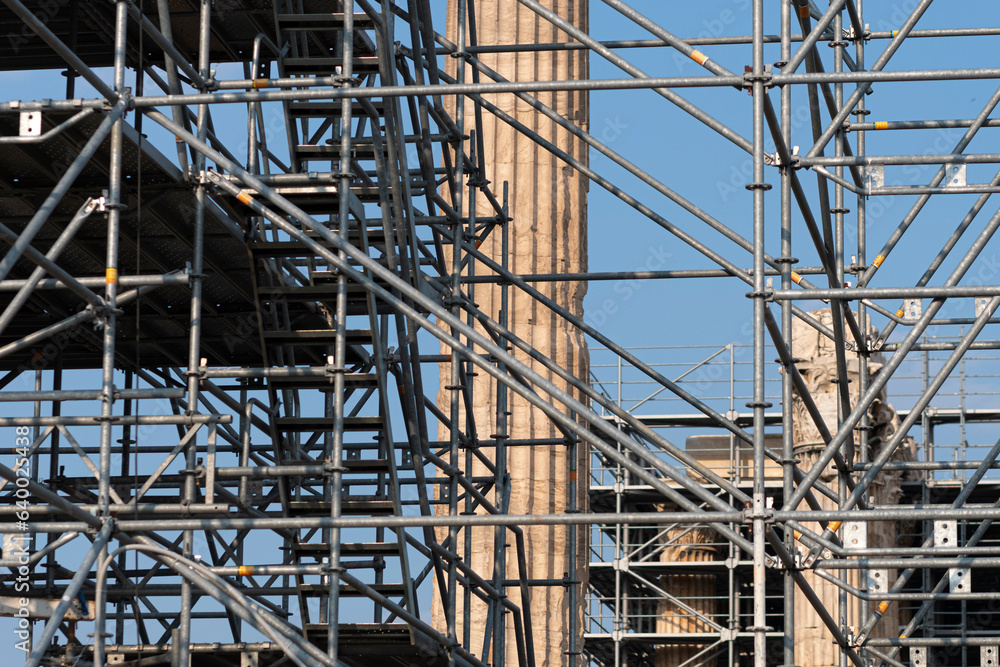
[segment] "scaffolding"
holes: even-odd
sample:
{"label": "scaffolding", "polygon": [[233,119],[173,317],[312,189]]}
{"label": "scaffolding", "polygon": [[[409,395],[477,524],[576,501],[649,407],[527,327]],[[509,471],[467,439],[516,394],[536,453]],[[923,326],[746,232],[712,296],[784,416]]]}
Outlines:
{"label": "scaffolding", "polygon": [[[64,83],[30,99],[11,84],[0,106],[0,422],[11,453],[1,464],[0,629],[10,630],[3,654],[27,665],[548,665],[553,644],[566,665],[770,666],[995,665],[1000,650],[997,465],[995,340],[982,336],[1000,305],[1000,283],[989,244],[1000,220],[987,201],[1000,187],[993,141],[1000,69],[980,66],[1000,35],[970,9],[944,19],[931,0],[904,0],[886,13],[855,0],[744,0],[684,9],[709,30],[694,37],[673,28],[671,10],[602,0],[608,27],[628,26],[626,38],[601,41],[547,0],[509,0],[561,36],[554,42],[482,44],[475,17],[486,1],[336,0],[2,0],[0,62],[4,75],[61,69]],[[505,183],[489,181],[483,116],[513,128],[676,245],[691,264],[633,270],[518,274],[511,266],[512,203]],[[549,283],[615,284],[687,284],[707,302],[736,288],[748,303],[742,329],[727,308],[685,314],[648,305],[645,326],[682,339],[680,317],[707,319],[727,344],[629,349],[543,289]],[[682,159],[719,191],[745,188],[735,215],[681,177],[622,154],[608,134],[541,101],[569,91],[661,105],[672,131],[705,137],[705,148]],[[565,513],[512,514],[508,451],[553,448],[589,453],[590,470],[560,486]],[[588,337],[595,355],[590,377],[580,377],[531,345],[506,312],[515,294]],[[583,51],[600,76],[550,80],[536,70],[507,81],[483,55]],[[894,99],[868,98],[874,85],[907,100],[970,94],[972,112],[924,118],[923,103],[890,120],[870,120],[869,101],[900,114]],[[537,525],[557,536],[562,573],[536,577],[525,534]],[[515,400],[551,421],[559,437],[519,440],[511,436]],[[895,68],[892,58],[909,47],[952,55],[958,42],[962,56],[934,69]],[[822,388],[795,346],[804,330],[832,352]],[[564,150],[535,128],[543,117],[589,150],[592,161]],[[473,536],[489,533],[497,559],[485,572],[470,558]],[[677,66],[676,76],[649,75],[634,62],[649,55]],[[477,376],[490,384],[492,415],[477,425]],[[532,606],[544,588],[565,589],[561,611]],[[497,293],[496,317],[477,305],[476,288]],[[566,619],[562,637],[539,632],[546,616]],[[836,657],[812,663],[806,640],[827,646]],[[908,208],[894,227],[885,224],[889,199]],[[589,564],[578,561],[579,540],[588,541]],[[895,416],[879,422],[888,392]],[[584,479],[590,506],[576,502]]]}

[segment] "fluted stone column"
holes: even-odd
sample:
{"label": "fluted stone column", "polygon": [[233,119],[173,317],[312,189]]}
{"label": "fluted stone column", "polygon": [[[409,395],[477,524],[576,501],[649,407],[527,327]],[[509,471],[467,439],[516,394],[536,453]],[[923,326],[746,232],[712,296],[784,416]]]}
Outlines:
{"label": "fluted stone column", "polygon": [[[795,319],[793,326],[792,354],[798,361],[797,366],[829,430],[835,434],[838,423],[837,367],[833,342],[805,323]],[[840,665],[840,651],[829,631],[804,595],[797,588],[795,599],[796,666],[805,667],[835,667]],[[793,403],[793,439],[795,454],[801,469],[808,470],[815,464],[825,445],[797,393]],[[899,420],[883,392],[870,409],[869,460],[877,454],[882,444],[899,427]],[[902,472],[883,472],[868,494],[877,505],[896,505],[901,497]],[[839,588],[806,571],[805,577],[834,619],[839,619]],[[879,522],[868,525],[868,546],[874,548],[895,546],[900,531],[897,523]],[[868,618],[877,602],[867,603],[847,595],[847,625],[859,628]],[[901,620],[896,602],[890,606],[873,633],[872,637],[896,637]],[[852,406],[856,405],[860,377],[858,361],[848,356],[848,369]],[[893,456],[894,460],[914,460],[916,443],[908,437]],[[866,588],[857,570],[844,570],[839,573],[852,586]],[[871,355],[868,370],[871,379],[885,363],[881,352]],[[833,316],[828,308],[809,313],[826,326],[832,328]],[[821,476],[820,480],[836,489],[836,469],[832,463]],[[837,503],[817,492],[815,496],[822,510],[836,509]],[[823,532],[818,523],[806,522],[805,526],[817,532]],[[888,581],[894,582],[898,572],[888,571]],[[804,501],[798,509],[809,509]]]}
{"label": "fluted stone column", "polygon": [[[505,182],[509,187],[510,224],[509,267],[516,274],[587,271],[586,178],[534,142],[484,110],[483,142],[486,177],[499,198]],[[582,606],[586,580],[587,530],[561,526],[525,527],[528,576],[532,579],[562,579],[566,574],[580,582],[577,608],[569,609],[568,589],[560,585],[531,588],[532,623],[537,666],[565,665],[571,615],[576,618],[577,652],[582,646]],[[510,514],[566,512],[570,478],[578,475],[575,507],[585,511],[587,495],[587,447],[580,444],[572,461],[567,446],[549,444],[509,448]],[[579,378],[588,379],[589,358],[583,334],[527,295],[511,287],[508,318],[510,330]],[[476,0],[475,5],[479,44],[528,44],[571,41],[568,36],[515,0]],[[585,51],[554,52],[481,54],[484,63],[510,81],[586,79],[588,75]],[[487,95],[487,99],[549,141],[586,164],[587,146],[513,95]],[[509,392],[508,437],[518,440],[562,437],[549,419],[519,396]],[[488,440],[496,431],[496,383],[482,373],[473,380],[474,415],[480,440]],[[537,98],[582,128],[588,129],[589,110],[586,92],[538,93]],[[578,282],[538,283],[538,289],[582,319],[586,284]],[[473,531],[472,552],[463,556],[484,578],[491,579],[495,552],[492,528]],[[543,4],[586,31],[588,0],[541,0]],[[496,286],[476,285],[473,301],[492,319],[498,319],[501,292]],[[486,624],[486,606],[474,599],[471,608],[471,648],[479,653]],[[448,413],[450,364],[440,365],[439,405]],[[499,262],[501,257],[501,231],[495,228],[480,249]],[[456,41],[458,0],[448,0],[448,37]],[[577,572],[567,572],[569,530],[576,533]],[[507,577],[517,577],[513,536],[507,536]],[[518,351],[514,354],[564,389],[565,383]],[[513,624],[507,619],[507,664],[516,659]],[[476,206],[479,217],[496,214],[480,196]],[[473,131],[473,106],[467,102],[465,133]],[[435,598],[436,627],[445,627],[440,601]],[[510,587],[507,594],[515,604],[522,605],[518,589]],[[476,465],[470,474],[487,475],[484,465]],[[457,614],[461,625],[463,602],[459,599]],[[454,113],[454,96],[444,101]],[[484,447],[485,455],[493,459],[495,451]],[[453,75],[457,66],[454,60],[447,64]],[[466,81],[472,81],[471,68],[466,68]]]}
{"label": "fluted stone column", "polygon": [[[690,609],[668,600],[659,603],[657,611],[656,632],[665,634],[712,633],[717,631],[704,619],[707,617],[718,623],[717,574],[667,574],[660,577],[659,584],[664,590]],[[717,537],[714,530],[702,526],[688,527],[668,529],[665,542],[669,545],[660,553],[660,561],[669,563],[714,561],[718,559]],[[706,649],[709,644],[677,643],[664,644],[656,649],[654,656],[654,667],[672,667],[686,663]],[[693,663],[704,667],[714,667],[716,660],[703,659]],[[667,506],[663,511],[677,511],[676,507]]]}

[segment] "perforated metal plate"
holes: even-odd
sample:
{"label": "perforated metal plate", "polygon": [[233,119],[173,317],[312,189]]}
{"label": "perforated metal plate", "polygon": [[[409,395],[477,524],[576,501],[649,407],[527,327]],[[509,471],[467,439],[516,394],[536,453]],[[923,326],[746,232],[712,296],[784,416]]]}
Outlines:
{"label": "perforated metal plate", "polygon": [[946,547],[953,548],[957,546],[957,524],[953,521],[944,520],[934,522],[934,547]]}
{"label": "perforated metal plate", "polygon": [[891,584],[889,581],[889,571],[884,569],[873,569],[868,571],[867,578],[867,586],[869,593],[887,593]]}
{"label": "perforated metal plate", "polygon": [[844,523],[843,531],[843,543],[846,549],[866,549],[868,545],[867,539],[868,535],[868,528],[866,523],[850,521]]}
{"label": "perforated metal plate", "polygon": [[944,182],[944,187],[961,187],[967,185],[967,165],[963,164],[958,165],[948,165],[946,168],[946,174]]}

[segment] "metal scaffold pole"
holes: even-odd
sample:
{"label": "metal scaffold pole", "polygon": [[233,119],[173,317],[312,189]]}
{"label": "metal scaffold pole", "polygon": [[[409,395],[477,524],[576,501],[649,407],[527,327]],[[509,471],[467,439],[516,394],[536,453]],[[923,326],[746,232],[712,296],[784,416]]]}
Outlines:
{"label": "metal scaffold pole", "polygon": [[1000,29],[981,26],[993,3],[760,0],[631,4],[624,0],[283,0],[59,2],[3,0],[0,21],[0,375],[0,630],[9,664],[264,667],[307,665],[798,667],[998,664],[1000,576],[999,434],[1000,269],[993,238],[1000,227],[999,67]]}

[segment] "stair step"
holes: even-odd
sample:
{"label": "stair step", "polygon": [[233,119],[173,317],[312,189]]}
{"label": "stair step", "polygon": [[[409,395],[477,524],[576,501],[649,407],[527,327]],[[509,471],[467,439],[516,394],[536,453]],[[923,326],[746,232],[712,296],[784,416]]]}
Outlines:
{"label": "stair step", "polygon": [[[254,256],[263,258],[270,257],[288,257],[315,256],[315,251],[304,243],[299,241],[289,241],[285,242],[255,242],[250,244],[249,247]],[[332,246],[324,242],[320,242],[320,246],[333,250]]]}
{"label": "stair step", "polygon": [[[348,496],[342,500],[342,515],[391,515],[394,511],[393,502],[388,499],[376,499],[372,497]],[[319,500],[298,500],[289,502],[289,507],[295,516],[330,516],[330,502]]]}
{"label": "stair step", "polygon": [[[368,225],[366,220],[366,232],[369,242],[384,241],[384,231],[381,224],[374,224]],[[357,244],[361,236],[361,231],[355,222],[351,220],[348,231],[348,238],[349,242]],[[312,230],[308,230],[304,233],[310,238],[320,240],[321,238],[317,232]],[[336,229],[329,230],[336,232]]]}
{"label": "stair step", "polygon": [[[271,298],[279,298],[286,301],[312,301],[329,300],[336,297],[338,288],[336,282],[325,282],[321,284],[304,286],[293,288],[259,288],[259,293],[262,297]],[[348,290],[348,295],[359,290],[352,290],[349,283]]]}
{"label": "stair step", "polygon": [[[279,26],[283,30],[343,30],[345,15],[341,12],[334,13],[284,14],[278,14],[277,18]],[[370,28],[376,26],[376,21],[366,13],[359,12],[353,14],[353,25],[357,28]]]}
{"label": "stair step", "polygon": [[387,459],[346,459],[342,461],[344,466],[350,473],[367,474],[387,473],[389,470],[389,465]]}
{"label": "stair step", "polygon": [[[251,242],[248,247],[255,256],[262,257],[316,257],[316,250],[311,244],[295,239],[290,239],[283,241],[270,241],[256,240]],[[379,225],[373,225],[365,229],[369,244],[384,242],[385,238],[384,229]],[[335,250],[335,246],[319,235],[317,231],[308,228],[303,233],[319,246],[328,250]],[[360,248],[361,242],[361,231],[355,221],[350,221],[347,242]],[[326,228],[335,235],[338,231],[336,227]]]}
{"label": "stair step", "polygon": [[[310,160],[337,160],[340,156],[340,146],[338,142],[334,144],[300,144],[295,147],[296,154],[299,159]],[[375,155],[374,145],[370,143],[352,143],[351,150],[354,158],[360,160],[375,160]],[[387,149],[383,144],[381,153],[383,157],[387,155]]]}
{"label": "stair step", "polygon": [[[384,596],[392,598],[398,598],[404,595],[406,588],[403,583],[382,583],[380,584],[368,584],[368,586]],[[329,587],[322,584],[300,584],[297,588],[303,595],[310,596],[322,596],[328,593]],[[340,595],[343,597],[364,597],[364,594],[349,586],[345,585],[340,585]]]}
{"label": "stair step", "polygon": [[[278,430],[289,432],[305,432],[328,431],[333,428],[333,417],[283,417],[275,420],[275,424]],[[357,416],[353,417],[344,417],[344,432],[381,431],[384,426],[382,418],[377,416]]]}
{"label": "stair step", "polygon": [[[302,202],[322,202],[325,207],[323,212],[334,214],[338,211],[341,191],[338,184],[316,179],[317,183],[308,183],[292,185],[279,185],[273,188],[275,192],[298,205]],[[377,186],[355,184],[350,187],[349,205],[351,214],[357,219],[363,220],[366,218],[362,201],[377,202],[379,195]],[[260,198],[259,192],[253,189],[245,189],[246,193],[254,198]],[[315,212],[307,209],[310,213]]]}
{"label": "stair step", "polygon": [[[342,66],[344,60],[339,57],[295,57],[283,59],[286,73],[290,75],[302,75],[331,76],[335,74],[337,68]],[[379,58],[375,56],[355,56],[352,60],[352,75],[360,75],[377,74],[379,70]]]}
{"label": "stair step", "polygon": [[[350,458],[342,460],[343,465],[351,474],[376,474],[389,472],[388,459],[379,458],[371,459]],[[316,459],[293,460],[289,459],[282,462],[283,465],[314,465],[318,463]]]}
{"label": "stair step", "polygon": [[[269,378],[269,383],[277,389],[297,389],[321,391],[334,391],[333,377],[311,377],[285,377]],[[367,373],[345,373],[344,376],[346,388],[374,388],[378,386],[378,379],[375,374]]]}
{"label": "stair step", "polygon": [[[367,543],[342,543],[340,548],[342,557],[377,556],[398,556],[400,552],[398,542],[369,542]],[[292,550],[301,555],[322,558],[329,555],[329,544],[321,543],[294,544]]]}
{"label": "stair step", "polygon": [[[339,117],[342,110],[342,105],[340,101],[324,101],[322,102],[291,102],[288,106],[290,116],[296,118],[324,118],[332,116]],[[352,116],[356,117],[368,113],[360,103],[355,101],[352,105]],[[369,100],[380,117],[384,112],[384,100]]]}
{"label": "stair step", "polygon": [[[288,241],[284,242],[262,242],[252,243],[248,247],[255,258],[290,258],[311,259],[320,257],[319,253],[313,246],[297,241]],[[348,243],[359,249],[362,245],[360,234],[353,233],[348,236]],[[324,241],[319,241],[318,245],[323,248],[334,253],[338,252],[331,244]],[[375,239],[369,237],[369,245],[383,241],[383,238]],[[348,257],[348,262],[357,267],[357,262]]]}
{"label": "stair step", "polygon": [[[366,624],[339,624],[338,629],[339,644],[344,655],[358,655],[358,649],[364,646],[364,655],[385,655],[396,653],[401,649],[413,649],[411,642],[411,631],[408,625],[400,623],[384,624],[368,623]],[[325,642],[329,625],[322,623],[308,623],[304,628],[310,641]]]}
{"label": "stair step", "polygon": [[[274,331],[264,331],[263,336],[265,343],[276,344],[331,344],[336,341],[336,332],[332,329],[316,329],[312,330]],[[349,328],[346,332],[347,345],[356,345],[371,344],[372,338],[371,331],[366,329],[353,330]]]}

